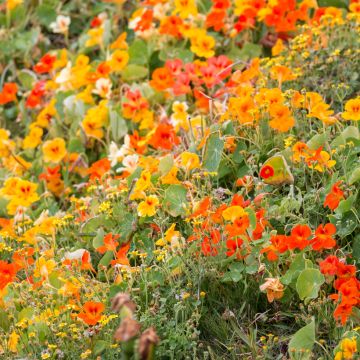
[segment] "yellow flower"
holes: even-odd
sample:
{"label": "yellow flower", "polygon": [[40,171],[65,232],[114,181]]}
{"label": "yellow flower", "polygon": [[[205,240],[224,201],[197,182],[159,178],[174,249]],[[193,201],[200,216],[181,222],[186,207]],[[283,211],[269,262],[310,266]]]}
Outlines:
{"label": "yellow flower", "polygon": [[195,168],[199,168],[200,166],[200,161],[198,155],[194,153],[188,152],[183,152],[181,155],[181,162],[182,166],[186,168],[187,170],[191,170]]}
{"label": "yellow flower", "polygon": [[123,70],[126,66],[129,60],[129,55],[126,51],[120,50],[116,50],[112,55],[110,61],[111,70],[114,71],[119,71]]}
{"label": "yellow flower", "polygon": [[9,139],[10,135],[10,133],[8,130],[1,128],[0,131],[0,157],[6,157],[10,155],[11,151],[15,148],[15,142]]}
{"label": "yellow flower", "polygon": [[175,0],[175,7],[174,14],[179,14],[180,17],[184,19],[188,18],[191,15],[196,16],[198,12],[197,9],[195,0]]}
{"label": "yellow flower", "polygon": [[206,34],[206,32],[201,30],[198,30],[194,32],[193,36],[191,36],[191,46],[190,50],[198,56],[208,58],[214,56],[215,52],[214,53],[215,40],[214,38]]}
{"label": "yellow flower", "polygon": [[103,27],[97,27],[99,28],[94,28],[89,30],[87,33],[87,34],[89,37],[85,44],[86,47],[91,47],[96,45],[100,45],[101,46],[103,42],[103,35],[104,31]]}
{"label": "yellow flower", "polygon": [[36,262],[35,264],[34,277],[39,278],[48,278],[48,277],[52,272],[56,265],[55,261],[51,259],[46,261],[45,257],[40,257]]}
{"label": "yellow flower", "polygon": [[236,219],[244,215],[245,213],[244,209],[240,206],[236,205],[235,206],[231,206],[226,209],[222,212],[222,215],[225,220],[228,220],[233,222]]}
{"label": "yellow flower", "polygon": [[175,225],[175,223],[171,225],[165,233],[164,236],[164,238],[159,239],[155,244],[158,246],[164,246],[168,243],[176,243],[178,240],[180,236],[180,232],[175,230],[176,223]]}
{"label": "yellow flower", "polygon": [[41,139],[43,134],[43,130],[39,127],[36,126],[31,128],[29,134],[24,138],[23,143],[23,149],[32,149],[36,147],[41,143]]}
{"label": "yellow flower", "polygon": [[161,180],[162,184],[179,184],[180,182],[177,178],[178,167],[173,166],[169,172],[161,177]]}
{"label": "yellow flower", "polygon": [[108,111],[106,107],[106,102],[103,101],[97,106],[89,109],[86,114],[84,119],[82,122],[82,126],[87,136],[89,136],[101,139],[104,135],[102,128],[107,122]]}
{"label": "yellow flower", "polygon": [[153,216],[156,212],[156,208],[159,204],[159,201],[157,197],[152,195],[152,196],[145,197],[147,198],[139,204],[137,208],[138,214],[141,217],[149,216]]}
{"label": "yellow flower", "polygon": [[151,175],[149,171],[145,170],[143,170],[140,175],[140,176],[135,185],[135,189],[134,190],[135,192],[142,191],[143,191],[149,188],[151,183]]}
{"label": "yellow flower", "polygon": [[335,356],[335,360],[349,360],[354,358],[354,355],[357,351],[357,342],[355,338],[349,339],[350,338],[346,338],[341,341],[340,346],[340,351],[337,352]]}
{"label": "yellow flower", "polygon": [[17,351],[17,347],[20,336],[14,331],[10,334],[8,341],[8,347],[11,352],[16,353]]}
{"label": "yellow flower", "polygon": [[60,163],[67,153],[66,149],[66,145],[64,139],[60,138],[55,138],[55,139],[47,141],[44,143],[42,148],[44,161],[47,162]]}
{"label": "yellow flower", "polygon": [[346,120],[359,121],[360,119],[360,97],[357,98],[348,100],[345,105],[345,112],[342,113],[342,117]]}
{"label": "yellow flower", "polygon": [[7,0],[6,3],[7,10],[11,10],[18,6],[19,4],[20,6],[23,2],[23,0]]}

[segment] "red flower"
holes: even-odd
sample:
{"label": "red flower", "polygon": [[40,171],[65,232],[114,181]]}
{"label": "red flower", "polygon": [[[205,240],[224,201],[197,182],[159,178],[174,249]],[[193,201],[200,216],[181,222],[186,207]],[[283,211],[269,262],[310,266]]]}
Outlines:
{"label": "red flower", "polygon": [[269,165],[266,165],[262,167],[260,171],[260,176],[265,179],[266,179],[273,176],[274,175],[274,171],[273,167]]}
{"label": "red flower", "polygon": [[337,274],[338,268],[340,263],[339,259],[335,256],[334,255],[330,255],[324,260],[320,262],[320,270],[322,274],[329,275],[333,276],[333,275]]}
{"label": "red flower", "polygon": [[325,225],[325,226],[321,224],[316,230],[314,239],[311,240],[312,248],[316,251],[320,251],[324,249],[330,249],[336,246],[336,242],[332,237],[336,232],[336,228],[333,224],[329,223]]}
{"label": "red flower", "polygon": [[41,74],[50,72],[53,68],[54,64],[56,60],[56,55],[46,54],[40,60],[33,68],[36,73]]}

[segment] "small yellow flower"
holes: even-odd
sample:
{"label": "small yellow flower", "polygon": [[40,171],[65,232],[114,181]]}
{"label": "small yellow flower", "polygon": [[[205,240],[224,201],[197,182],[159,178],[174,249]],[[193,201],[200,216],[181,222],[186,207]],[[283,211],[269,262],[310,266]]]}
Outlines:
{"label": "small yellow flower", "polygon": [[66,148],[66,144],[63,138],[56,138],[55,139],[47,141],[44,143],[42,148],[44,161],[47,162],[60,163],[67,153]]}

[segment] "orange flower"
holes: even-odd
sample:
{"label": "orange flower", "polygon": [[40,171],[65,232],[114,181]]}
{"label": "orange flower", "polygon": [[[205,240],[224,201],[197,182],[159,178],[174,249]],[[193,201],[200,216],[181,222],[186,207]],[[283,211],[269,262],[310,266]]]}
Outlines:
{"label": "orange flower", "polygon": [[176,136],[174,129],[171,125],[167,124],[159,124],[155,131],[155,132],[148,143],[156,149],[161,149],[170,150],[172,149],[174,145],[178,145],[180,143],[180,139]]}
{"label": "orange flower", "polygon": [[113,266],[118,265],[123,265],[128,266],[130,265],[129,261],[127,257],[127,254],[130,248],[130,242],[127,243],[123,244],[122,244],[119,250],[117,251],[115,259],[111,261],[111,265]]}
{"label": "orange flower", "polygon": [[159,91],[163,91],[167,89],[172,87],[174,83],[174,79],[172,75],[170,70],[166,67],[161,67],[163,68],[158,68],[154,71],[152,75],[152,81],[151,79],[150,84],[155,90]]}
{"label": "orange flower", "polygon": [[102,315],[101,315],[105,308],[104,304],[100,302],[93,302],[89,301],[91,302],[86,302],[83,307],[83,311],[82,312],[78,314],[78,317],[84,321],[87,325],[96,325],[99,321],[101,319]]}
{"label": "orange flower", "polygon": [[266,278],[266,282],[260,286],[260,290],[262,291],[266,291],[268,301],[271,303],[275,300],[281,299],[284,293],[284,286],[280,281],[279,279],[275,278]]}
{"label": "orange flower", "polygon": [[325,207],[329,207],[329,209],[334,210],[337,208],[341,200],[344,199],[344,192],[340,189],[339,185],[343,182],[342,181],[338,181],[331,187],[331,191],[330,192],[326,197],[323,206]]}
{"label": "orange flower", "polygon": [[5,83],[1,92],[0,93],[0,105],[6,104],[15,100],[16,100],[16,94],[18,89],[16,83]]}
{"label": "orange flower", "polygon": [[90,175],[90,179],[92,180],[97,179],[101,179],[103,175],[109,171],[111,167],[108,158],[104,158],[93,163],[89,169],[88,170],[88,174]]}
{"label": "orange flower", "polygon": [[15,280],[18,268],[16,264],[10,263],[0,260],[0,290],[3,290],[7,284],[11,283]]}
{"label": "orange flower", "polygon": [[116,251],[116,249],[119,244],[116,240],[119,238],[119,235],[114,235],[114,237],[112,233],[108,233],[103,239],[104,245],[101,246],[95,249],[100,253],[103,254],[107,251]]}

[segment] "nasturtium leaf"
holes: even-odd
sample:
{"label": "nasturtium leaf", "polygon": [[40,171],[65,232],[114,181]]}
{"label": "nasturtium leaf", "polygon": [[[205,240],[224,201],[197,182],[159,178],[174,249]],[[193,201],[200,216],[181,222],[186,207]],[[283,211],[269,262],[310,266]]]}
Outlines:
{"label": "nasturtium leaf", "polygon": [[312,355],[311,352],[315,342],[315,322],[313,318],[310,323],[299,330],[293,335],[288,345],[288,351],[291,359],[302,360],[310,359]]}
{"label": "nasturtium leaf", "polygon": [[220,134],[221,133],[218,132],[211,134],[207,140],[205,152],[203,162],[203,168],[211,172],[217,172],[221,160],[222,154],[224,147],[224,141],[220,138]]}
{"label": "nasturtium leaf", "polygon": [[349,178],[349,182],[348,180],[349,185],[353,185],[354,184],[360,180],[360,167],[358,167],[354,169]]}
{"label": "nasturtium leaf", "polygon": [[6,333],[9,330],[11,322],[6,313],[4,310],[0,309],[0,328],[2,328]]}
{"label": "nasturtium leaf", "polygon": [[93,239],[93,247],[96,249],[103,245],[104,245],[104,235],[105,235],[104,231],[102,227],[101,227],[96,231],[96,235]]}
{"label": "nasturtium leaf", "polygon": [[296,285],[296,289],[298,293],[301,300],[308,299],[313,299],[317,298],[321,285],[324,283],[325,279],[324,277],[318,269],[304,269],[300,274],[297,280]]}
{"label": "nasturtium leaf", "polygon": [[148,49],[147,44],[144,40],[136,39],[129,48],[130,63],[133,64],[144,65],[148,63],[149,56],[148,55]]}
{"label": "nasturtium leaf", "polygon": [[103,340],[98,340],[94,342],[93,352],[95,356],[99,355],[111,345],[111,344]]}
{"label": "nasturtium leaf", "polygon": [[118,141],[127,134],[128,130],[126,123],[126,122],[120,115],[116,110],[112,109],[109,114],[110,122],[110,126],[113,138],[116,141]]}
{"label": "nasturtium leaf", "polygon": [[354,126],[348,126],[342,131],[340,135],[339,135],[331,142],[330,147],[333,148],[337,147],[341,145],[345,145],[347,142],[347,140],[352,138],[355,139],[360,139],[360,134],[358,128]]}
{"label": "nasturtium leaf", "polygon": [[59,273],[57,272],[52,272],[49,276],[49,282],[54,288],[59,289],[62,287],[63,283],[59,278]]}
{"label": "nasturtium leaf", "polygon": [[34,313],[34,309],[31,307],[26,307],[21,310],[18,315],[18,321],[20,321],[24,319],[31,319]]}
{"label": "nasturtium leaf", "polygon": [[263,165],[260,171],[260,175],[266,184],[275,185],[279,186],[285,184],[293,184],[294,180],[293,176],[285,159],[282,155],[275,155],[267,160]]}
{"label": "nasturtium leaf", "polygon": [[99,262],[98,267],[105,266],[103,267],[107,267],[110,263],[113,258],[114,255],[112,251],[107,251],[104,255]]}
{"label": "nasturtium leaf", "polygon": [[166,189],[165,193],[163,205],[165,209],[170,215],[175,217],[181,215],[185,215],[186,213],[185,209],[187,205],[187,198],[186,200],[187,191],[185,187],[181,185],[171,185]]}
{"label": "nasturtium leaf", "polygon": [[159,166],[159,170],[162,176],[163,176],[169,173],[174,164],[173,156],[169,154],[160,159]]}
{"label": "nasturtium leaf", "polygon": [[319,147],[324,146],[324,145],[328,138],[327,134],[323,133],[324,134],[317,134],[312,137],[307,143],[307,146],[312,150],[317,150]]}
{"label": "nasturtium leaf", "polygon": [[23,87],[27,90],[31,90],[33,86],[33,85],[37,80],[35,73],[30,70],[26,69],[22,69],[17,75],[17,76]]}
{"label": "nasturtium leaf", "polygon": [[140,65],[134,64],[129,64],[122,72],[121,74],[122,78],[125,82],[131,82],[140,80],[148,76],[148,68],[145,67]]}

